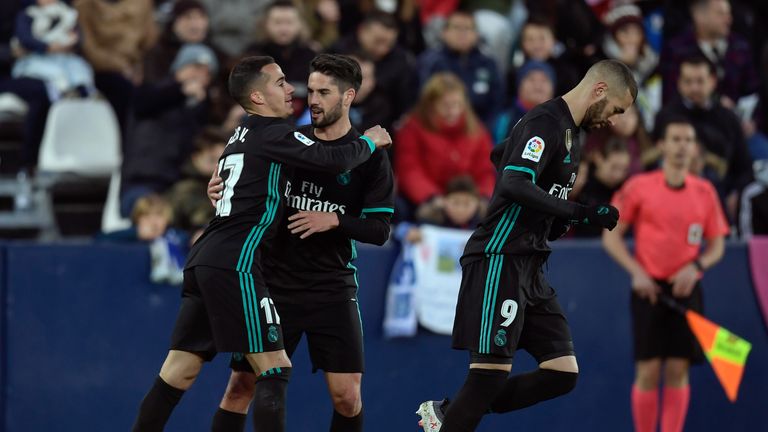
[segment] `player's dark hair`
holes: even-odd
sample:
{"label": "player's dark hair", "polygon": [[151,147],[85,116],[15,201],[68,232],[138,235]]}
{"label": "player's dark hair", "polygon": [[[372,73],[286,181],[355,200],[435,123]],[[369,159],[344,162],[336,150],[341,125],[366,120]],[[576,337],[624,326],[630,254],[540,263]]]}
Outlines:
{"label": "player's dark hair", "polygon": [[626,88],[631,94],[633,101],[637,98],[638,87],[633,74],[629,67],[620,61],[612,60],[603,60],[596,63],[588,70],[587,75],[599,79],[605,80],[611,83],[610,91],[619,92]]}
{"label": "player's dark hair", "polygon": [[468,193],[476,196],[480,196],[479,195],[476,185],[472,177],[465,175],[453,177],[446,185],[444,195],[448,195],[454,193]]}
{"label": "player's dark hair", "polygon": [[227,145],[228,137],[221,128],[213,126],[208,126],[201,131],[196,137],[194,141],[194,152],[204,151],[219,145]]}
{"label": "player's dark hair", "polygon": [[717,70],[715,65],[706,57],[700,54],[696,54],[684,58],[680,65],[679,70],[682,71],[683,65],[698,66],[706,66],[708,71],[711,76],[717,75]]}
{"label": "player's dark hair", "polygon": [[244,108],[246,108],[251,105],[250,96],[255,86],[257,86],[260,80],[264,79],[265,74],[260,71],[265,66],[276,62],[271,56],[250,56],[242,59],[234,66],[230,73],[228,80],[228,90],[231,97]]}
{"label": "player's dark hair", "polygon": [[352,87],[357,92],[361,86],[362,80],[362,74],[360,66],[358,62],[349,56],[337,54],[319,54],[310,62],[310,73],[317,72],[332,78],[342,93]]}
{"label": "player's dark hair", "polygon": [[361,22],[361,26],[368,26],[372,24],[379,24],[391,30],[398,30],[398,26],[397,21],[393,15],[389,13],[378,10],[374,10],[367,14]]}

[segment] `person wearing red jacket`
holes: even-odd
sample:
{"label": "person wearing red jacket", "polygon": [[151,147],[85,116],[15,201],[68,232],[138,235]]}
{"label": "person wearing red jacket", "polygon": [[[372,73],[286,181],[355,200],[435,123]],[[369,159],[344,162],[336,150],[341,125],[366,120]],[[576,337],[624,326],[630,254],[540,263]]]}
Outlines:
{"label": "person wearing red jacket", "polygon": [[419,101],[396,136],[395,167],[400,194],[408,201],[416,206],[441,197],[448,182],[456,176],[467,175],[472,177],[481,195],[487,198],[491,195],[495,182],[496,173],[490,161],[490,153],[493,145],[490,135],[476,116],[469,103],[464,83],[452,73],[437,73],[428,80],[422,89]]}

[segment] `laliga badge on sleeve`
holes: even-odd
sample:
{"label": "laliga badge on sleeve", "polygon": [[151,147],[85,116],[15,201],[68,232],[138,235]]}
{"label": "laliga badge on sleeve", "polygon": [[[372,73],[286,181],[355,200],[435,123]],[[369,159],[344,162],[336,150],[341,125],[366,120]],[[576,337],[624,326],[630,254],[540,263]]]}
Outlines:
{"label": "laliga badge on sleeve", "polygon": [[544,150],[545,146],[545,142],[541,137],[535,136],[528,140],[523,151],[522,156],[523,159],[527,159],[538,163],[540,160]]}
{"label": "laliga badge on sleeve", "polygon": [[314,144],[315,142],[303,134],[295,130],[294,135],[295,138],[306,146],[310,146]]}

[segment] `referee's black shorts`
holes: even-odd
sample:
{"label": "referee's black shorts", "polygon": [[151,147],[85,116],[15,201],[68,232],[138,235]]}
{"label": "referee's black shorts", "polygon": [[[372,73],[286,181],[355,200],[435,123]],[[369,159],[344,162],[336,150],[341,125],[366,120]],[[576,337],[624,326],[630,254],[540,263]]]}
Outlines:
{"label": "referee's black shorts", "polygon": [[184,271],[184,278],[181,305],[171,339],[170,349],[196,353],[209,362],[218,352],[256,353],[283,350],[283,341],[280,320],[260,273],[248,273],[205,266],[195,266]]}
{"label": "referee's black shorts", "polygon": [[559,304],[554,290],[545,279],[542,268],[544,257],[535,255],[515,255],[490,254],[479,259],[466,263],[462,269],[462,280],[457,304],[453,330],[453,348],[471,351],[472,362],[511,362],[517,349],[525,349],[540,363],[554,358],[575,354],[570,329],[566,318]]}
{"label": "referee's black shorts", "polygon": [[[646,299],[641,298],[633,290],[631,298],[631,305],[634,342],[634,357],[636,361],[647,360],[655,358],[680,358],[687,359],[694,363],[701,363],[704,359],[704,355],[684,316],[659,302],[653,305]],[[698,281],[690,296],[686,298],[675,298],[677,302],[694,311],[701,313],[703,309],[702,289]],[[656,282],[665,294],[672,296],[672,284],[657,280]]]}

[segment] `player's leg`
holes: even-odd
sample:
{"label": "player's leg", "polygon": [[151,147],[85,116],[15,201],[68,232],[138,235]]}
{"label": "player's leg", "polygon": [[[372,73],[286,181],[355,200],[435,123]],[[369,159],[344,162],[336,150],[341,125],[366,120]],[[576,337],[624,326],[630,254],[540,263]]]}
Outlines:
{"label": "player's leg", "polygon": [[255,392],[256,375],[244,359],[240,354],[240,359],[246,363],[247,371],[243,371],[233,368],[225,393],[215,414],[212,423],[211,432],[243,432],[245,428],[247,413]]}
{"label": "player's leg", "polygon": [[340,373],[326,372],[325,375],[328,388],[332,401],[334,407],[334,411],[330,430],[334,432],[358,432],[362,431],[363,421],[362,408],[361,387],[362,373]]}
{"label": "player's leg", "polygon": [[208,324],[207,311],[201,296],[194,269],[185,271],[182,302],[173,333],[170,350],[153,385],[142,401],[132,431],[161,431],[186,390],[190,388],[201,369],[203,362],[212,358],[215,353],[211,330]]}
{"label": "player's leg", "polygon": [[440,419],[443,406],[438,406],[433,402],[425,402],[419,409],[425,431],[436,431],[449,432],[474,430],[498,394],[505,386],[519,338],[523,328],[523,312],[525,308],[525,300],[520,285],[526,279],[520,276],[521,268],[517,259],[500,255],[491,255],[487,258],[464,265],[453,331],[453,348],[470,350],[470,365],[465,382],[445,410],[444,418]]}
{"label": "player's leg", "polygon": [[662,365],[661,356],[663,352],[663,341],[665,333],[663,315],[665,311],[661,305],[653,305],[647,300],[639,297],[633,292],[631,296],[631,309],[634,346],[635,370],[635,378],[631,392],[631,403],[634,427],[636,432],[655,432],[658,423],[659,411],[659,387]]}
{"label": "player's leg", "polygon": [[518,346],[527,350],[538,362],[539,366],[536,370],[509,377],[503,389],[492,403],[491,410],[497,413],[503,413],[525,408],[540,402],[552,399],[568,393],[575,387],[578,376],[578,366],[574,352],[572,339],[569,326],[552,289],[546,282],[541,274],[537,274],[538,281],[533,285],[535,289],[526,296],[533,298],[534,304],[528,304],[524,312],[525,323]]}
{"label": "player's leg", "polygon": [[281,349],[277,351],[272,351],[246,354],[246,358],[254,370],[262,372],[256,376],[254,397],[251,406],[254,429],[258,431],[281,432],[285,430],[286,404],[287,387],[290,379],[291,371],[291,363],[285,351]]}

